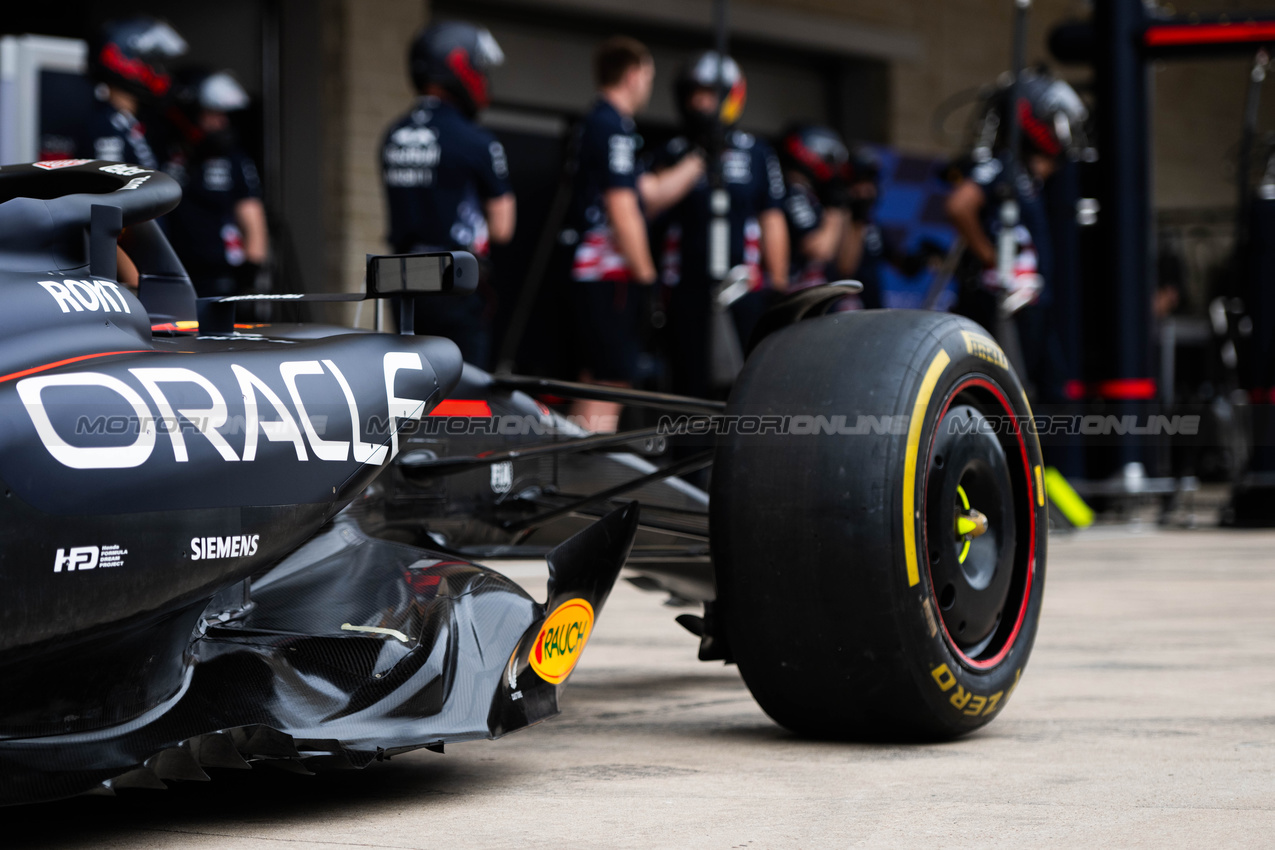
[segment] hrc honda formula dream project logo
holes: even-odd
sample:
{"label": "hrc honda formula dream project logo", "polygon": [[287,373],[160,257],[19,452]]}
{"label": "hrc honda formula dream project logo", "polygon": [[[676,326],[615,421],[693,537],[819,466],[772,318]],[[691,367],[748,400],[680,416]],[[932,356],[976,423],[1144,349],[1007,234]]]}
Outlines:
{"label": "hrc honda formula dream project logo", "polygon": [[129,551],[117,544],[103,546],[86,546],[72,547],[68,549],[58,548],[54,560],[53,573],[84,571],[121,567]]}

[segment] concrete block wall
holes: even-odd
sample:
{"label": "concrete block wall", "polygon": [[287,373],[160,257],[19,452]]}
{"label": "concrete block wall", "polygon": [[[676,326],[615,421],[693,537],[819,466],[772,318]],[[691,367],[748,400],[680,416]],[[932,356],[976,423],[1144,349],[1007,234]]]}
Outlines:
{"label": "concrete block wall", "polygon": [[[943,152],[930,127],[935,108],[956,91],[986,83],[1009,66],[1012,19],[1011,0],[735,0],[775,8],[791,8],[874,25],[884,25],[907,30],[923,40],[922,56],[916,61],[899,61],[891,65],[890,141],[905,148]],[[1234,206],[1234,151],[1239,139],[1246,81],[1252,62],[1242,59],[1159,62],[1153,67],[1153,127],[1155,203],[1158,210],[1211,209]],[[1047,45],[1049,31],[1061,20],[1087,18],[1090,4],[1084,0],[1033,0],[1026,61],[1051,63]],[[1184,0],[1161,6],[1171,14],[1269,11],[1269,0]],[[1275,95],[1267,91],[1260,126],[1275,130]],[[1086,80],[1090,72],[1081,68],[1060,68],[1064,78]]]}
{"label": "concrete block wall", "polygon": [[[385,214],[377,164],[377,148],[383,127],[410,105],[412,96],[404,61],[410,39],[428,17],[429,0],[323,0],[315,6],[324,17],[325,78],[323,82],[325,117],[323,136],[327,247],[325,289],[356,290],[362,283],[364,253],[384,250]],[[777,10],[790,9],[841,21],[908,32],[922,40],[918,57],[890,63],[888,138],[904,149],[936,153],[951,152],[931,129],[935,108],[954,93],[989,82],[1009,65],[1012,3],[1007,0],[736,0],[737,4]],[[1237,144],[1248,63],[1242,60],[1162,63],[1154,69],[1154,113],[1155,201],[1158,209],[1220,209],[1233,204],[1233,166],[1227,157]],[[1026,58],[1029,62],[1048,61],[1047,34],[1061,20],[1087,16],[1086,0],[1034,0]],[[1230,12],[1262,6],[1261,0],[1184,0],[1174,12]],[[1275,94],[1267,93],[1262,126],[1275,128]],[[1061,69],[1066,78],[1084,80],[1087,69]]]}
{"label": "concrete block wall", "polygon": [[323,135],[327,207],[325,214],[328,241],[326,290],[356,291],[362,288],[366,253],[385,252],[386,214],[379,170],[379,142],[387,124],[410,107],[414,96],[407,72],[406,57],[411,40],[427,19],[426,0],[324,0],[322,6],[324,17],[323,48],[329,70],[324,79],[325,121]]}

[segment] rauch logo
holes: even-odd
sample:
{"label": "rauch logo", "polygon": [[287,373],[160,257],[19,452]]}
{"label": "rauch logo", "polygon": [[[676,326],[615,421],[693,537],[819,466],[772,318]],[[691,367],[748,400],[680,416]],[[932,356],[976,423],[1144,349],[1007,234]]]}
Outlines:
{"label": "rauch logo", "polygon": [[594,618],[594,612],[588,600],[577,598],[563,603],[547,618],[538,634],[529,657],[530,666],[543,679],[553,684],[559,684],[570,674],[577,662],[590,635]]}

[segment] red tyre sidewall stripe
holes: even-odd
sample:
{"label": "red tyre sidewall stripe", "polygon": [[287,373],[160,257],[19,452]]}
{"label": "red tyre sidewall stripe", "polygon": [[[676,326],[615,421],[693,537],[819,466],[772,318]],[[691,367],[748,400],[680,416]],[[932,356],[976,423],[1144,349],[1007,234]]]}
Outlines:
{"label": "red tyre sidewall stripe", "polygon": [[[995,656],[984,661],[974,660],[959,649],[949,633],[942,616],[937,617],[949,648],[963,664],[978,670],[989,670],[1004,660],[1014,646],[1021,631],[1029,605],[1034,579],[1036,552],[1036,504],[1031,465],[1019,420],[1009,400],[996,384],[984,378],[966,378],[950,391],[936,419],[926,455],[926,475],[922,498],[928,515],[928,470],[939,425],[956,397],[968,388],[979,387],[991,393],[1009,415],[1018,442],[1023,465],[1023,474],[1026,485],[1029,509],[1029,543],[1026,580],[1022,599],[1014,626],[1003,647]],[[934,596],[934,584],[928,554],[929,549],[927,538],[925,551],[927,555],[925,560],[931,595]],[[923,533],[927,532],[927,522],[923,521],[921,525]]]}

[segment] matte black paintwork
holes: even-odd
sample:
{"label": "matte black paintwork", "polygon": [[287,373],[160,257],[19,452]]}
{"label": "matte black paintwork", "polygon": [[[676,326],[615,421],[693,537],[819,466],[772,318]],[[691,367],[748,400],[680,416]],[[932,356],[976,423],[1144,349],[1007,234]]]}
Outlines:
{"label": "matte black paintwork", "polygon": [[[549,552],[550,596],[542,606],[506,578],[461,559],[368,535],[343,507],[368,489],[398,452],[401,426],[427,414],[461,379],[460,353],[452,342],[440,338],[354,333],[308,339],[152,335],[152,326],[195,319],[194,289],[152,218],[175,206],[180,190],[162,173],[92,161],[74,165],[0,167],[0,530],[0,806],[204,776],[202,766],[239,766],[264,758],[306,767],[357,767],[395,752],[505,733],[556,714],[558,688],[528,669],[529,643],[556,605],[580,597],[600,610],[632,543],[638,509],[624,506]],[[141,274],[140,299],[109,278],[105,251],[121,221],[128,228],[120,239]]]}
{"label": "matte black paintwork", "polygon": [[[638,518],[635,504],[607,516],[548,555],[551,581],[546,605],[535,601],[509,579],[483,567],[368,536],[345,514],[252,585],[253,607],[246,615],[221,624],[184,622],[175,627],[189,645],[171,680],[174,689],[152,705],[132,704],[133,716],[103,727],[21,738],[0,735],[0,804],[34,802],[150,781],[199,778],[203,768],[264,760],[288,762],[303,769],[355,767],[416,748],[498,736],[557,715],[560,686],[548,683],[528,667],[530,649],[548,613],[570,598],[584,598],[600,611],[627,553]],[[407,637],[343,630],[345,624],[391,629]],[[119,672],[117,667],[102,667],[91,684]]]}
{"label": "matte black paintwork", "polygon": [[[714,599],[715,590],[708,545],[708,497],[703,491],[679,478],[651,481],[598,505],[585,502],[591,496],[632,483],[656,471],[659,463],[617,446],[604,445],[593,451],[579,451],[579,441],[588,434],[526,393],[506,386],[502,380],[468,364],[449,399],[482,403],[488,412],[482,415],[452,415],[443,407],[404,428],[399,459],[366,493],[367,510],[360,519],[371,533],[442,548],[467,557],[498,558],[537,557],[614,507],[631,499],[642,504],[642,518],[627,566],[682,600],[697,602]],[[524,447],[552,445],[556,441],[564,447],[560,452],[540,453],[507,461],[508,481],[498,484],[497,467],[507,462],[499,456],[487,464],[469,462],[458,472],[448,459],[512,452]],[[544,522],[528,522],[551,511],[560,511]]]}

